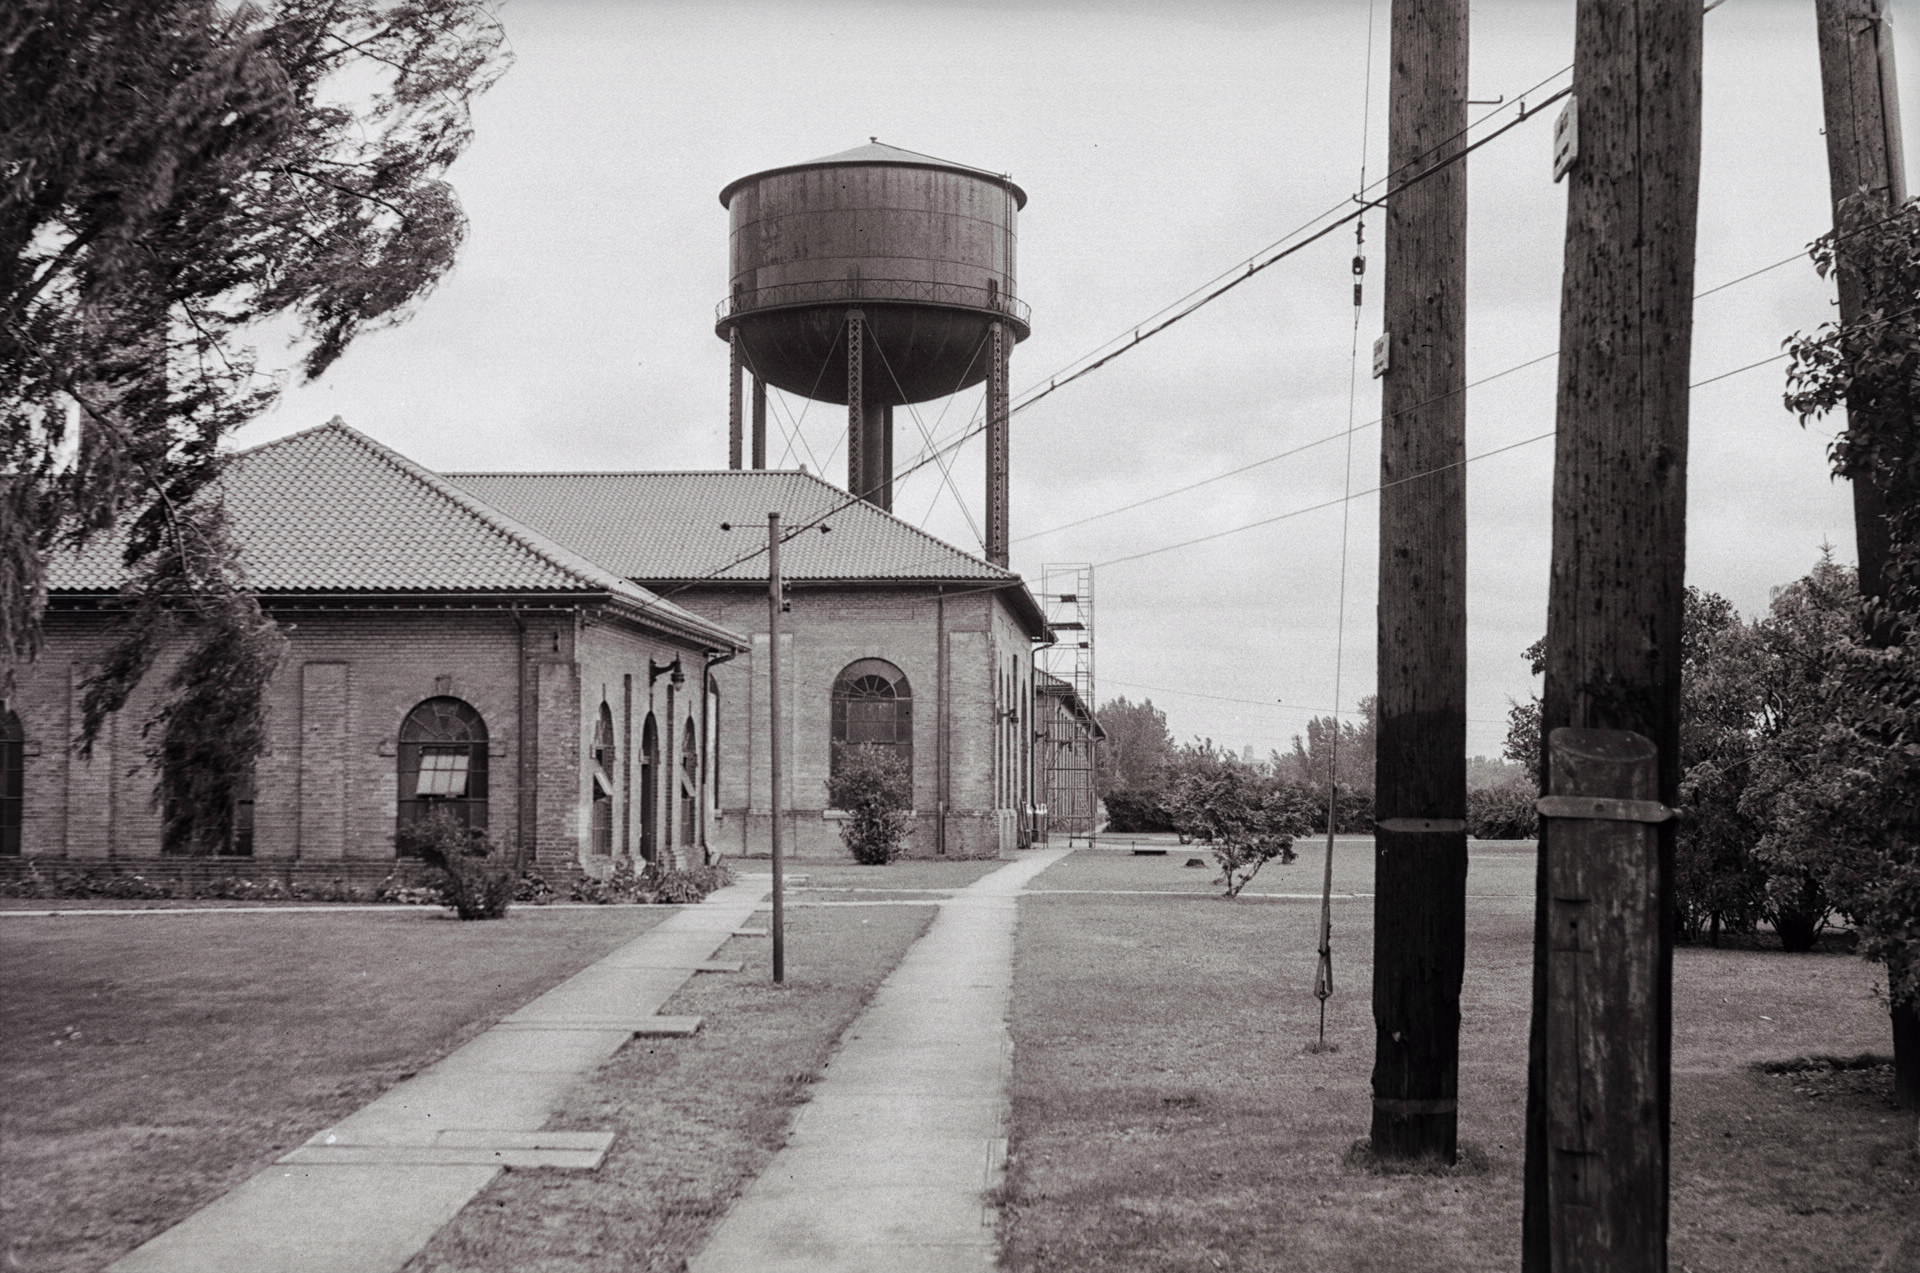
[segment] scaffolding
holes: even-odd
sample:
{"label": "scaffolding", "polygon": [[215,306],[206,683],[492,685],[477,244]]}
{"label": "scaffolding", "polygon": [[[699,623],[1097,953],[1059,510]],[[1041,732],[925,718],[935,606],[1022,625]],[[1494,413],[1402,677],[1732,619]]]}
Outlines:
{"label": "scaffolding", "polygon": [[1088,564],[1051,564],[1043,566],[1040,600],[1057,640],[1039,652],[1038,690],[1042,707],[1038,733],[1043,800],[1040,836],[1091,837],[1097,826],[1095,742],[1102,734],[1094,715],[1095,675],[1093,567]]}

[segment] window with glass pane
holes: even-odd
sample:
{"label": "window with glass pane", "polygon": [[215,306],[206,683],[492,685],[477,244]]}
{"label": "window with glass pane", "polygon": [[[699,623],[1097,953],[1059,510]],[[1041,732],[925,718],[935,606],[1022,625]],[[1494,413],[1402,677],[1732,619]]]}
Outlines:
{"label": "window with glass pane", "polygon": [[444,808],[465,826],[484,831],[488,819],[487,729],[478,711],[460,699],[443,696],[424,700],[410,711],[402,723],[398,751],[398,824],[403,827],[426,818],[435,808]]}
{"label": "window with glass pane", "polygon": [[835,683],[832,702],[832,743],[835,764],[843,747],[870,744],[893,747],[910,768],[912,760],[912,736],[911,693],[905,675],[892,664],[880,659],[862,659],[846,667]]}

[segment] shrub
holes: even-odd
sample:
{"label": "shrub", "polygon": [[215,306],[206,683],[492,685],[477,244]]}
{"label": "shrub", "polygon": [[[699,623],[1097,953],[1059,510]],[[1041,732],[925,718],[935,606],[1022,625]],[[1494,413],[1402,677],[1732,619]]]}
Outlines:
{"label": "shrub", "polygon": [[1221,871],[1217,880],[1227,897],[1235,897],[1268,861],[1278,858],[1284,863],[1294,861],[1294,836],[1306,829],[1306,820],[1295,792],[1264,780],[1233,758],[1208,751],[1188,757],[1169,802],[1177,831],[1207,845]]}
{"label": "shrub", "polygon": [[630,860],[622,858],[616,861],[610,874],[605,878],[583,877],[574,881],[569,890],[570,901],[598,904],[687,904],[701,902],[709,893],[732,882],[731,872],[722,864],[683,869],[675,868],[662,869],[655,864],[647,863],[636,873]]}
{"label": "shrub", "polygon": [[1174,830],[1172,816],[1165,804],[1159,791],[1148,789],[1110,791],[1104,798],[1108,816],[1107,830],[1111,832],[1150,832]]}
{"label": "shrub", "polygon": [[528,868],[522,872],[516,884],[513,896],[513,901],[539,905],[543,905],[552,901],[556,895],[554,888],[538,871]]}
{"label": "shrub", "polygon": [[911,776],[906,763],[893,748],[870,744],[838,745],[834,750],[832,773],[826,783],[829,805],[848,814],[840,829],[841,838],[858,863],[882,866],[898,854],[909,827],[908,811],[911,801]]}
{"label": "shrub", "polygon": [[443,903],[440,889],[435,884],[423,884],[413,879],[390,872],[373,890],[372,899],[375,903],[409,905],[433,905]]}
{"label": "shrub", "polygon": [[434,809],[427,818],[401,829],[401,847],[415,853],[439,872],[439,901],[465,920],[501,918],[506,914],[518,881],[512,864],[497,852],[484,831],[468,828],[445,809]]}
{"label": "shrub", "polygon": [[1535,802],[1537,797],[1532,784],[1508,785],[1469,791],[1467,795],[1467,831],[1472,838],[1487,840],[1523,840],[1536,838],[1538,834],[1538,816]]}
{"label": "shrub", "polygon": [[659,873],[659,881],[655,900],[664,904],[688,904],[703,901],[707,895],[732,882],[732,874],[726,866],[719,863],[682,870],[671,870]]}

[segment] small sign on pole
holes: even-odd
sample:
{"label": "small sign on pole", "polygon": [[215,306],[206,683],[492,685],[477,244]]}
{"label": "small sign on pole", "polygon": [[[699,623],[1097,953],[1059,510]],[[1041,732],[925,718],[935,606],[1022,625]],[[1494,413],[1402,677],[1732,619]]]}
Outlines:
{"label": "small sign on pole", "polygon": [[1390,333],[1383,333],[1374,340],[1372,347],[1372,378],[1382,378],[1389,368],[1390,356]]}
{"label": "small sign on pole", "polygon": [[1558,183],[1578,159],[1578,97],[1570,97],[1555,121],[1553,139],[1553,180]]}

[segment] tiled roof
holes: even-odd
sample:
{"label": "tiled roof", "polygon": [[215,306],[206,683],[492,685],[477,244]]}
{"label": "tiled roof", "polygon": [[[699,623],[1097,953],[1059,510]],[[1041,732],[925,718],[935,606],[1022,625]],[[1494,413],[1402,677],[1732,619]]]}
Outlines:
{"label": "tiled roof", "polygon": [[[219,482],[250,586],[263,593],[603,593],[631,612],[667,627],[737,647],[739,637],[677,606],[489,505],[338,420],[234,455]],[[123,539],[110,535],[82,552],[49,562],[50,590],[67,593],[113,591],[123,579]]]}
{"label": "tiled roof", "polygon": [[594,473],[454,473],[445,476],[480,498],[629,578],[653,582],[711,578],[749,582],[769,577],[765,550],[767,513],[779,511],[786,529],[823,519],[831,531],[808,530],[782,543],[782,575],[793,581],[890,581],[923,580],[1018,583],[1018,575],[955,548],[810,473],[788,470],[721,470],[709,471]]}

